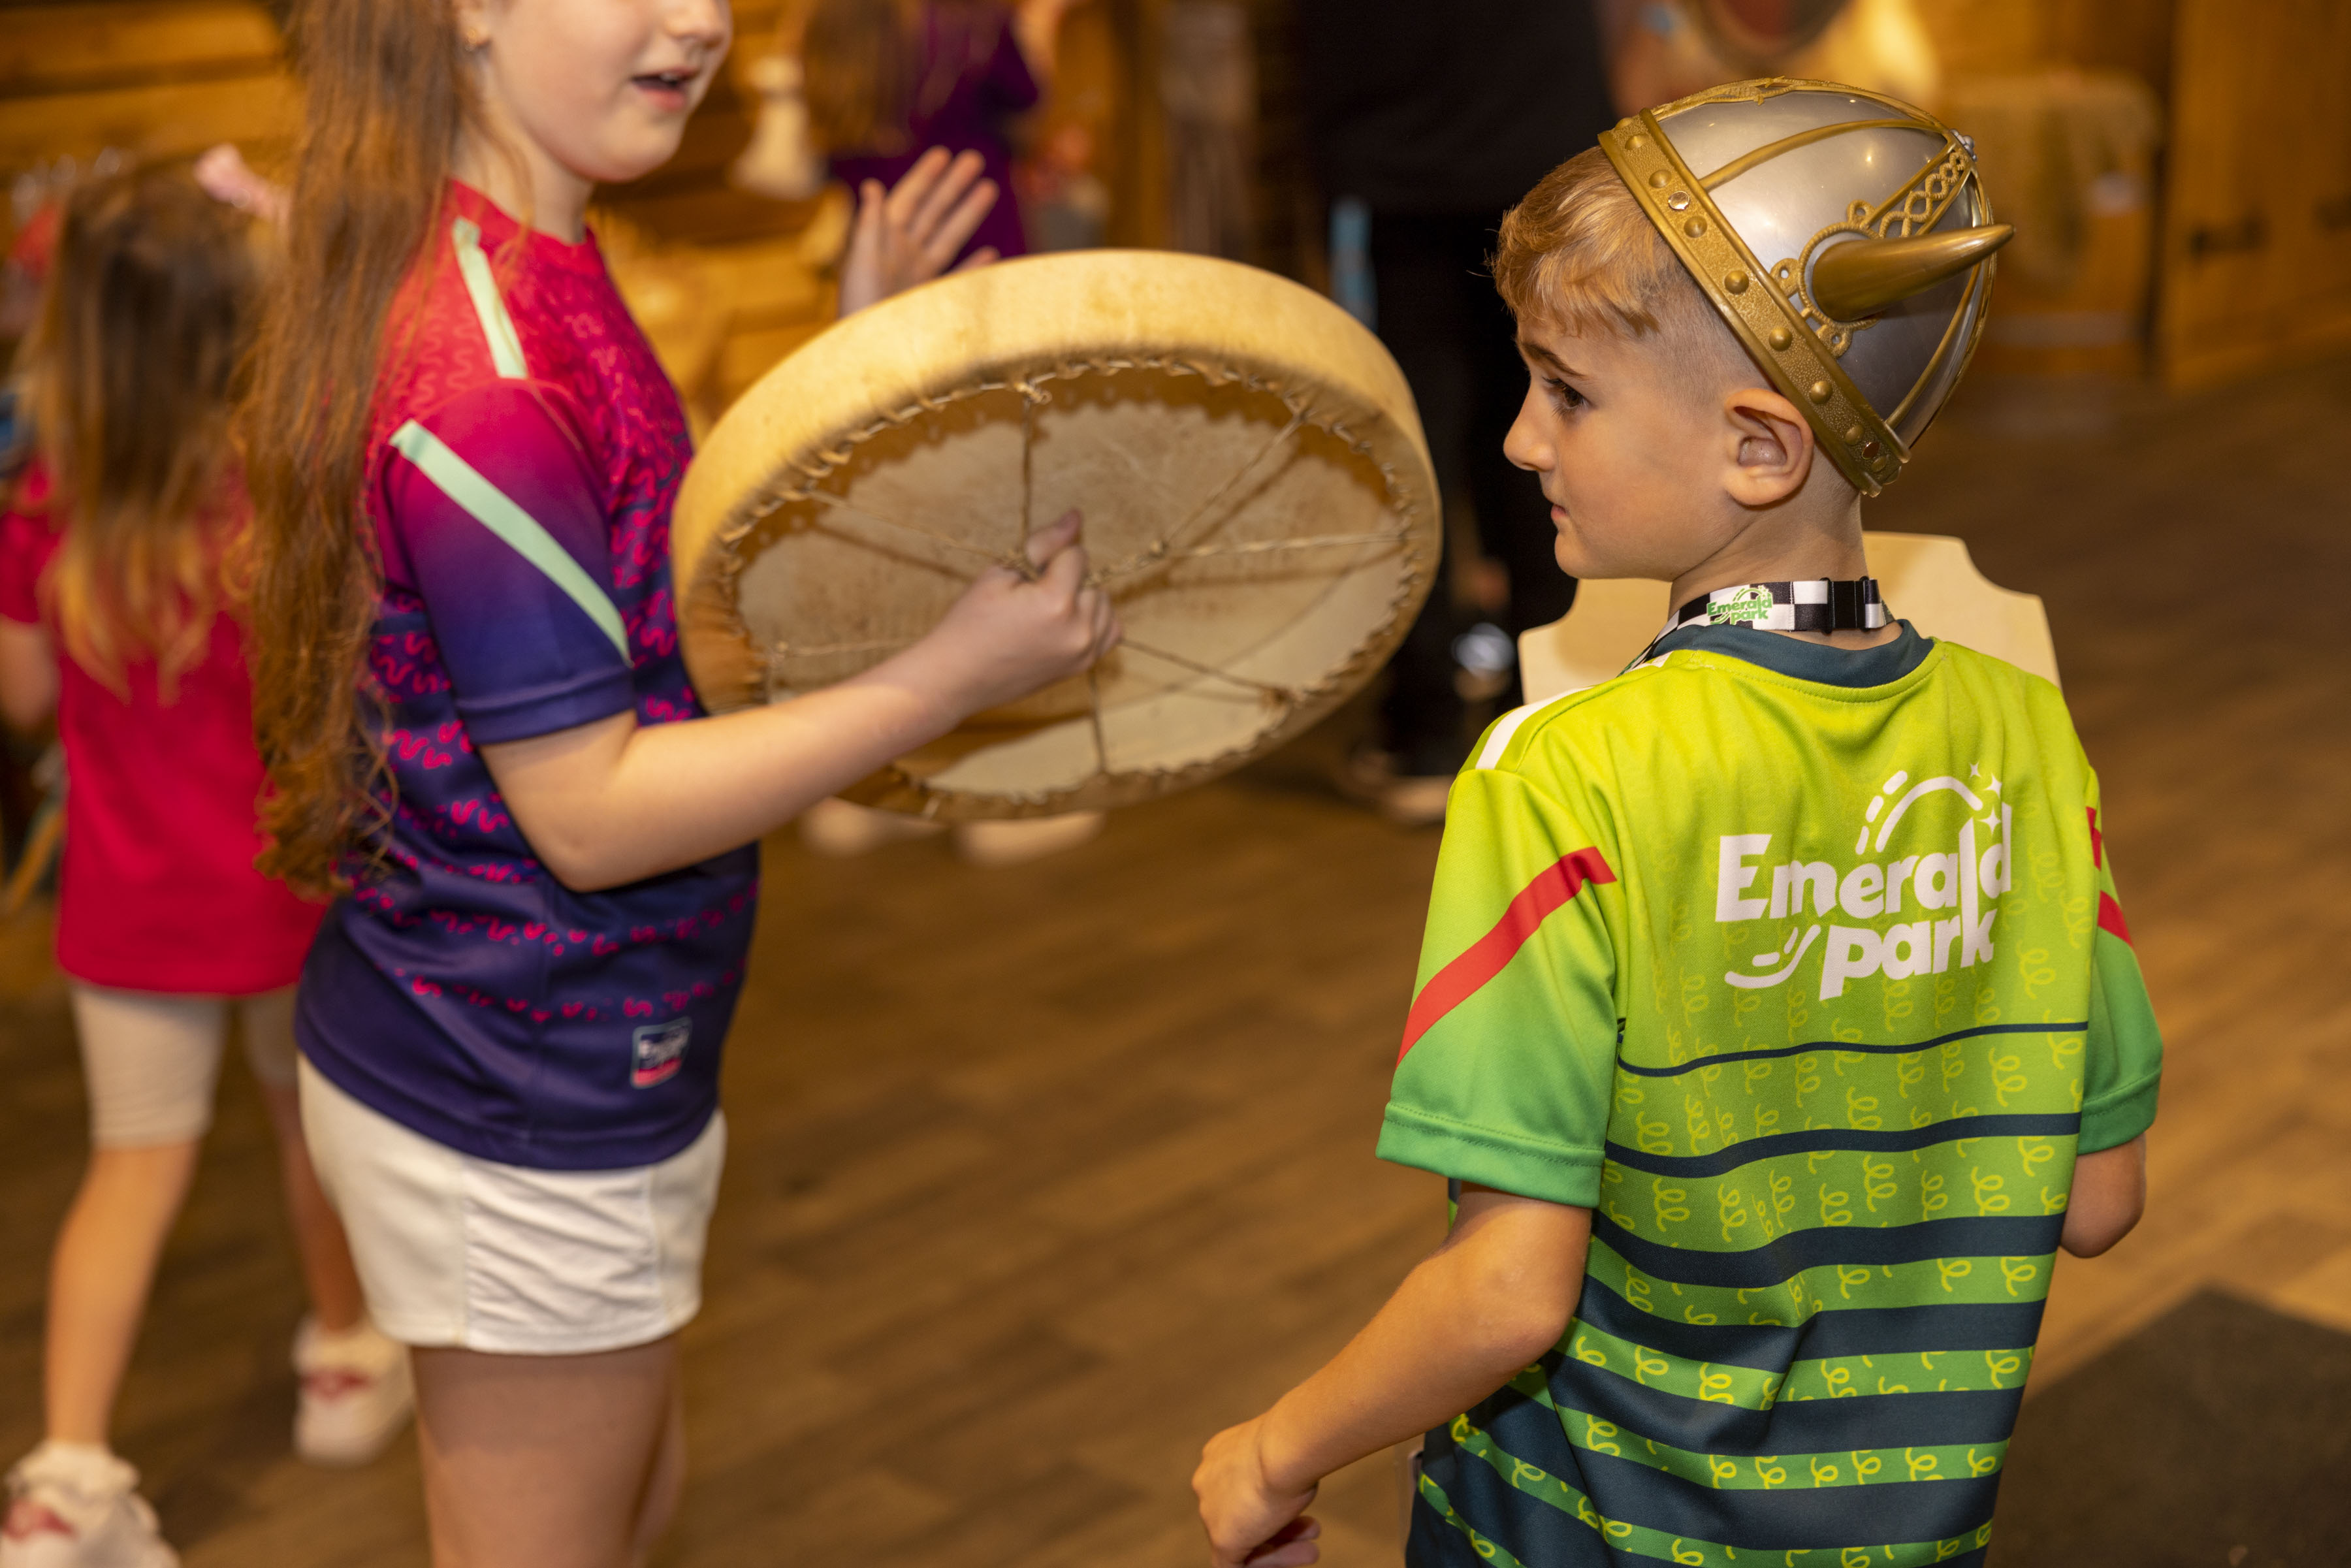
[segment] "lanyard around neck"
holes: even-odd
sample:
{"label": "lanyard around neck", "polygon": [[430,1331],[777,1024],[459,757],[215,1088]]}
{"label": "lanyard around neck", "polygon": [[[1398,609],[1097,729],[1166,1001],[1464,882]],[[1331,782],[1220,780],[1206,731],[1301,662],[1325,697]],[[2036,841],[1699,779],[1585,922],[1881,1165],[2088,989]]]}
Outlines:
{"label": "lanyard around neck", "polygon": [[1634,664],[1645,663],[1666,638],[1691,625],[1741,627],[1760,631],[1821,632],[1881,629],[1892,622],[1874,577],[1841,580],[1826,579],[1740,584],[1715,590],[1683,604]]}

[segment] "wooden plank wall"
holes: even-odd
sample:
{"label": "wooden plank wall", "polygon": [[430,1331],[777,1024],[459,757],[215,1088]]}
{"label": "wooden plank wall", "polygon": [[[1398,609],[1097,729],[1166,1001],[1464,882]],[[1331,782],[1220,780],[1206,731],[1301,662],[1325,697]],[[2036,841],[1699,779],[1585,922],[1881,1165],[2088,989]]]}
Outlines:
{"label": "wooden plank wall", "polygon": [[2116,68],[2130,70],[2161,92],[2170,74],[2174,0],[1916,0],[1917,10],[1946,74],[2010,72],[2060,63],[2082,68]]}
{"label": "wooden plank wall", "polygon": [[[0,4],[0,181],[65,156],[88,161],[109,148],[147,156],[188,156],[221,141],[237,141],[258,162],[282,156],[296,128],[297,94],[284,64],[278,23],[270,7],[253,0],[76,0],[69,4]],[[0,227],[13,225],[13,215],[0,213]]]}
{"label": "wooden plank wall", "polygon": [[2351,100],[2341,82],[2351,63],[2351,0],[2272,0],[2252,6],[2227,0],[1916,0],[1946,73],[2000,73],[2052,66],[2127,68],[2155,88],[2167,105],[2153,344],[2157,369],[2174,387],[2228,381],[2273,364],[2325,353],[2351,340]]}
{"label": "wooden plank wall", "polygon": [[2263,365],[2319,353],[2351,341],[2351,99],[2342,80],[2351,67],[2351,0],[2273,0],[2252,7],[2220,0],[2180,0],[2158,335],[2168,377],[2177,385],[2199,385],[2237,377]]}

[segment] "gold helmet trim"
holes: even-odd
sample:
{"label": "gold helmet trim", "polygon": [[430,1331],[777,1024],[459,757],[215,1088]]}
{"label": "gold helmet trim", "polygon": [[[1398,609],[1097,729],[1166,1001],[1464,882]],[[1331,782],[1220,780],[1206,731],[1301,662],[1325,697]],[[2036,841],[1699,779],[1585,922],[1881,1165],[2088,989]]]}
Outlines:
{"label": "gold helmet trim", "polygon": [[[1989,286],[1995,251],[2013,234],[2009,225],[1993,224],[1969,148],[1948,126],[1896,99],[1841,84],[1792,78],[1768,78],[1714,89],[1627,118],[1602,135],[1599,145],[1655,226],[1774,387],[1805,414],[1823,452],[1862,495],[1874,497],[1903,470],[1910,453],[1890,424],[1910,403],[1881,418],[1837,362],[1854,333],[1868,326],[1865,314],[1972,267],[1969,295]],[[1896,124],[1938,134],[1944,147],[1883,201],[1851,203],[1844,221],[1824,227],[1796,256],[1766,267],[1724,218],[1709,191],[1775,156],[1835,133]],[[1847,121],[1800,132],[1747,153],[1702,180],[1685,165],[1659,118],[1706,102],[1759,99],[1805,89],[1834,91],[1882,103],[1900,118]],[[1985,222],[1951,235],[1927,233],[1971,185]],[[1839,234],[1856,236],[1840,243],[1827,305],[1816,298],[1813,261],[1825,241]],[[1973,349],[1957,342],[1967,300],[1909,394],[1928,384],[1951,352]],[[1855,313],[1858,319],[1833,315],[1829,304]]]}

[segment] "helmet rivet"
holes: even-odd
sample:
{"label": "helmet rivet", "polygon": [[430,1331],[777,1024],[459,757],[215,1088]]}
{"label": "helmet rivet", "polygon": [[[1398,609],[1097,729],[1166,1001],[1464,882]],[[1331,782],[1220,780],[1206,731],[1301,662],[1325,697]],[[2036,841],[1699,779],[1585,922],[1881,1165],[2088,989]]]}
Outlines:
{"label": "helmet rivet", "polygon": [[1724,288],[1732,295],[1744,294],[1750,284],[1749,276],[1742,270],[1734,270],[1724,277]]}
{"label": "helmet rivet", "polygon": [[1690,198],[1687,192],[1677,191],[1666,198],[1666,204],[1669,209],[1678,213],[1687,210],[1690,204]]}
{"label": "helmet rivet", "polygon": [[1687,235],[1694,238],[1700,236],[1706,232],[1706,225],[1703,219],[1692,216],[1685,225],[1685,231]]}
{"label": "helmet rivet", "polygon": [[1784,351],[1792,344],[1792,335],[1789,329],[1783,326],[1773,328],[1768,335],[1768,340],[1773,350]]}
{"label": "helmet rivet", "polygon": [[1646,136],[1635,134],[1629,138],[1626,143],[1628,149],[1637,151],[1648,146]]}
{"label": "helmet rivet", "polygon": [[1832,389],[1830,383],[1823,380],[1814,382],[1807,390],[1807,395],[1815,405],[1823,404],[1828,402],[1832,394]]}
{"label": "helmet rivet", "polygon": [[1860,424],[1852,424],[1844,433],[1844,440],[1849,444],[1858,444],[1863,443],[1865,433]]}
{"label": "helmet rivet", "polygon": [[1661,169],[1653,172],[1648,179],[1648,183],[1654,188],[1661,189],[1668,183],[1670,177],[1667,172]]}

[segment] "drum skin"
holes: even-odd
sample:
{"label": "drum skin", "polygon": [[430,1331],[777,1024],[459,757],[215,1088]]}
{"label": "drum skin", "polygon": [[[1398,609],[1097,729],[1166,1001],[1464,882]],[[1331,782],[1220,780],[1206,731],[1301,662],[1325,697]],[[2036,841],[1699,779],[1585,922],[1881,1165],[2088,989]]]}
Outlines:
{"label": "drum skin", "polygon": [[1165,252],[1085,251],[1029,257],[943,277],[845,319],[778,365],[720,420],[688,472],[673,518],[673,558],[684,656],[697,692],[713,712],[784,699],[852,676],[921,637],[978,572],[1014,560],[1029,530],[1080,508],[1094,576],[1116,603],[1127,637],[1093,672],[987,714],[843,793],[863,803],[951,820],[1031,816],[1134,803],[1217,776],[1301,731],[1377,673],[1428,593],[1440,548],[1440,507],[1417,415],[1403,376],[1375,337],[1326,298],[1277,276],[1230,262]]}

